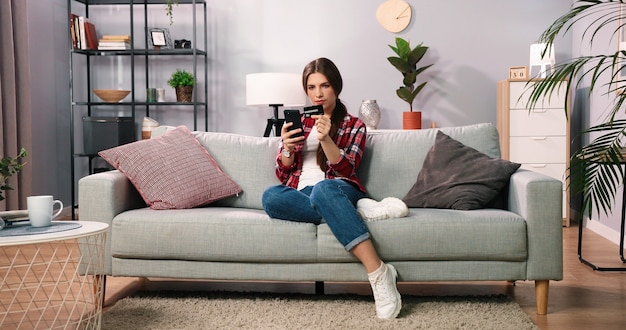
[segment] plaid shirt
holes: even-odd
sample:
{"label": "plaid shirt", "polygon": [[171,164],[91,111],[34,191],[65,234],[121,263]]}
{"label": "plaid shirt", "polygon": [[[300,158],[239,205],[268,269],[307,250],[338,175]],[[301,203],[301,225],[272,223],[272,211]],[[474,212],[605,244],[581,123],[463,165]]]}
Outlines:
{"label": "plaid shirt", "polygon": [[[338,130],[337,135],[334,142],[341,151],[341,156],[339,161],[334,164],[327,162],[328,166],[325,177],[329,179],[339,178],[352,183],[365,193],[365,188],[356,174],[362,158],[366,140],[366,128],[364,123],[360,119],[349,114],[347,114]],[[283,145],[281,140],[279,152],[276,158],[276,174],[280,182],[292,188],[297,188],[302,169],[303,160],[302,153],[304,144],[298,144],[294,150],[294,163],[290,166],[284,166],[282,163],[282,157]],[[315,119],[302,117],[305,138],[307,138],[315,122]]]}

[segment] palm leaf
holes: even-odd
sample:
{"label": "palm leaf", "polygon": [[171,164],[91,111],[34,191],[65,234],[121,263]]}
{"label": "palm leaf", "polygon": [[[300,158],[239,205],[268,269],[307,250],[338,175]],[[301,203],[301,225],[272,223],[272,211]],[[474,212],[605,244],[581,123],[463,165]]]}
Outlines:
{"label": "palm leaf", "polygon": [[[527,92],[530,92],[528,106],[529,111],[535,108],[540,100],[557,92],[564,82],[567,88],[567,100],[573,90],[586,86],[590,95],[599,88],[607,96],[614,97],[615,101],[606,116],[604,122],[580,132],[581,135],[591,135],[595,137],[592,142],[576,151],[572,158],[568,169],[569,187],[572,194],[582,196],[582,210],[591,217],[592,212],[610,214],[617,190],[623,182],[625,170],[621,166],[626,134],[626,120],[615,119],[622,109],[623,111],[626,94],[617,92],[623,91],[626,81],[619,73],[626,69],[626,51],[618,51],[614,53],[582,56],[557,64],[545,79],[531,80],[527,86]],[[547,44],[543,54],[551,48],[558,35],[570,31],[574,24],[588,24],[583,31],[583,40],[589,39],[590,45],[600,32],[609,31],[612,39],[617,35],[620,29],[626,26],[626,18],[621,8],[626,0],[582,0],[575,2],[569,11],[554,22],[541,34],[539,42]],[[566,117],[569,111],[567,102],[564,106]]]}

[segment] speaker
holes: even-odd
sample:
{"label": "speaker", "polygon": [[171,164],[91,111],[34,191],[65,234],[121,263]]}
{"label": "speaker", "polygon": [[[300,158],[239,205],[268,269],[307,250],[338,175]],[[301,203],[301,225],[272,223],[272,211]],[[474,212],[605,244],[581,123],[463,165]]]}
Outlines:
{"label": "speaker", "polygon": [[88,155],[96,155],[100,151],[135,141],[134,130],[134,122],[132,117],[91,117],[85,116],[83,119],[83,131],[84,153]]}

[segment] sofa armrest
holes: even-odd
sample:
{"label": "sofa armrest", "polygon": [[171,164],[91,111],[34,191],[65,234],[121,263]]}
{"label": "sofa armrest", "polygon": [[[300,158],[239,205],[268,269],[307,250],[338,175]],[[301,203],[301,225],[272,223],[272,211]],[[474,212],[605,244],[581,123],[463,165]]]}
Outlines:
{"label": "sofa armrest", "polygon": [[511,176],[509,188],[508,209],[524,218],[527,224],[528,249],[527,280],[561,280],[563,276],[562,200],[562,182],[546,175],[528,170],[520,169]]}
{"label": "sofa armrest", "polygon": [[78,185],[78,192],[79,220],[84,221],[104,222],[108,224],[109,228],[106,239],[105,256],[105,274],[111,275],[111,231],[113,218],[124,211],[141,207],[145,207],[146,205],[132,184],[123,173],[114,170],[86,176],[80,179]]}

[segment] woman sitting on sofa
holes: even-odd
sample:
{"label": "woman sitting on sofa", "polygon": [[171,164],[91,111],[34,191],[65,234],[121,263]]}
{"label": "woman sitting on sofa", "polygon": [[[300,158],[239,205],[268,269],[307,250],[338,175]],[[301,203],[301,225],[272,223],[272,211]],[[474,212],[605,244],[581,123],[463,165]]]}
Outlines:
{"label": "woman sitting on sofa", "polygon": [[[313,105],[323,105],[324,115],[314,115],[309,118],[302,117],[303,129],[288,130],[292,123],[285,123],[281,131],[282,142],[277,158],[276,174],[282,184],[270,187],[263,194],[262,202],[265,210],[269,216],[279,219],[320,224],[323,218],[335,236],[345,248],[358,258],[365,267],[374,294],[377,316],[383,319],[394,319],[401,310],[401,297],[396,287],[397,272],[393,266],[382,262],[372,242],[369,231],[355,207],[358,200],[365,197],[366,191],[356,173],[362,157],[366,141],[366,126],[360,119],[349,114],[345,106],[338,97],[342,89],[342,79],[339,71],[333,62],[325,58],[319,58],[306,65],[302,77],[303,87]],[[303,131],[305,136],[293,137]]]}

